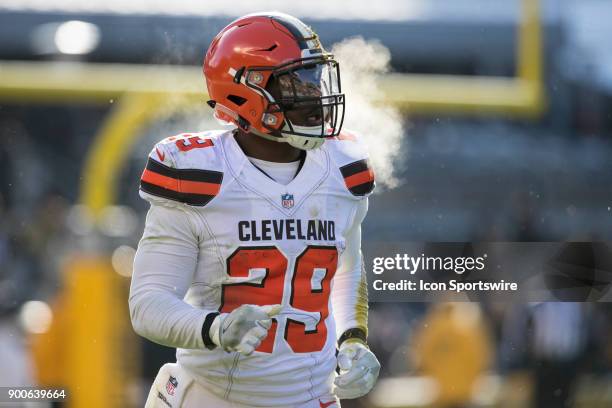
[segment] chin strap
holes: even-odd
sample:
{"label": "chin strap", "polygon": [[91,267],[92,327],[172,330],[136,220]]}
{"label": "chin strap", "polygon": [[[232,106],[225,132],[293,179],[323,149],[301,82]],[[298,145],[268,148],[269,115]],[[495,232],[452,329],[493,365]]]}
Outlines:
{"label": "chin strap", "polygon": [[287,143],[299,149],[304,150],[312,150],[320,147],[325,141],[325,139],[320,137],[312,137],[293,135],[285,136]]}
{"label": "chin strap", "polygon": [[317,148],[321,146],[325,141],[325,139],[320,137],[315,137],[301,136],[289,134],[284,134],[280,137],[260,132],[255,129],[251,128],[249,132],[265,139],[278,142],[282,142],[287,143],[296,148],[303,150],[312,150]]}

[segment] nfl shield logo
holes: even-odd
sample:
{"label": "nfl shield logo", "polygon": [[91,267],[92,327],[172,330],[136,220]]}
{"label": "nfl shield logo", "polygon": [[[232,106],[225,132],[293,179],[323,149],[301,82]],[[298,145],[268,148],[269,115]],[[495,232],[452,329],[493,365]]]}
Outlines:
{"label": "nfl shield logo", "polygon": [[167,391],[169,395],[174,395],[176,388],[177,386],[178,388],[178,383],[175,377],[171,376],[170,376],[166,385],[166,391]]}
{"label": "nfl shield logo", "polygon": [[282,206],[287,209],[289,209],[293,207],[294,205],[294,198],[293,194],[282,194],[281,196]]}

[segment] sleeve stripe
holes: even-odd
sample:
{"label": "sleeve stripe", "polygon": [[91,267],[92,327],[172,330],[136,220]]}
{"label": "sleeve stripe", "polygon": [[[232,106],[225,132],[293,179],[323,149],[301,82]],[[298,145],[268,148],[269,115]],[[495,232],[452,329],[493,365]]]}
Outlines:
{"label": "sleeve stripe", "polygon": [[211,200],[220,192],[223,176],[223,172],[195,169],[175,169],[164,165],[149,157],[147,165],[141,177],[140,188],[142,191],[153,195],[193,205],[201,206],[205,205]]}
{"label": "sleeve stripe", "polygon": [[156,196],[196,206],[204,206],[215,197],[211,195],[189,194],[176,192],[172,190],[165,189],[156,185],[148,183],[145,181],[141,181],[140,188],[143,192]]}
{"label": "sleeve stripe", "polygon": [[168,190],[172,190],[178,193],[210,195],[217,195],[220,189],[220,184],[204,182],[183,180],[184,179],[178,179],[156,173],[147,169],[145,169],[142,175],[142,181],[161,187]]}
{"label": "sleeve stripe", "polygon": [[158,174],[183,181],[191,181],[221,184],[224,173],[210,170],[190,169],[177,169],[166,166],[149,157],[146,167],[146,169]]}
{"label": "sleeve stripe", "polygon": [[375,175],[367,159],[356,161],[344,166],[340,167],[340,171],[344,179],[346,186],[353,195],[362,196],[370,193],[373,191],[375,184]]}
{"label": "sleeve stripe", "polygon": [[340,170],[344,178],[346,178],[355,174],[362,172],[366,170],[370,167],[367,158],[362,160],[356,161],[341,167]]}
{"label": "sleeve stripe", "polygon": [[368,169],[352,175],[344,179],[346,186],[350,189],[356,186],[374,181],[374,172],[370,169]]}

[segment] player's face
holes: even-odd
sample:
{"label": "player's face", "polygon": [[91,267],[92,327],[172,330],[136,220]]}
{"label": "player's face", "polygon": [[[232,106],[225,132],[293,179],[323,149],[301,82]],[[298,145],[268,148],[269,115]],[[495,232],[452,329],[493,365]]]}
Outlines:
{"label": "player's face", "polygon": [[329,83],[329,69],[327,65],[315,64],[278,75],[272,76],[268,84],[267,89],[277,102],[281,102],[285,108],[285,116],[293,125],[313,127],[321,125],[330,120],[331,107],[321,105],[321,97],[329,95],[331,91]]}

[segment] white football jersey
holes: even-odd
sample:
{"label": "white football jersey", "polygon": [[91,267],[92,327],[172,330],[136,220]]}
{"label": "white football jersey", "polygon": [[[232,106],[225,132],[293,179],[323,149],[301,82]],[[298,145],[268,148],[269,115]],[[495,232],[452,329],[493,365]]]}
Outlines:
{"label": "white football jersey", "polygon": [[[295,178],[287,186],[277,183],[251,163],[241,149],[231,130],[184,134],[164,139],[153,148],[141,181],[140,195],[152,203],[136,259],[130,301],[132,319],[138,332],[159,343],[177,347],[177,362],[215,395],[239,403],[258,406],[294,406],[330,394],[336,367],[336,340],[346,329],[357,328],[367,331],[367,291],[360,250],[360,225],[367,209],[367,197],[374,189],[374,178],[363,144],[355,134],[344,132],[340,137],[327,140],[321,148],[309,151]],[[201,328],[206,314],[213,311],[228,312],[243,304],[269,305],[282,304],[282,311],[274,319],[269,335],[251,356],[203,347]],[[176,269],[169,281],[162,277],[172,268]]]}

